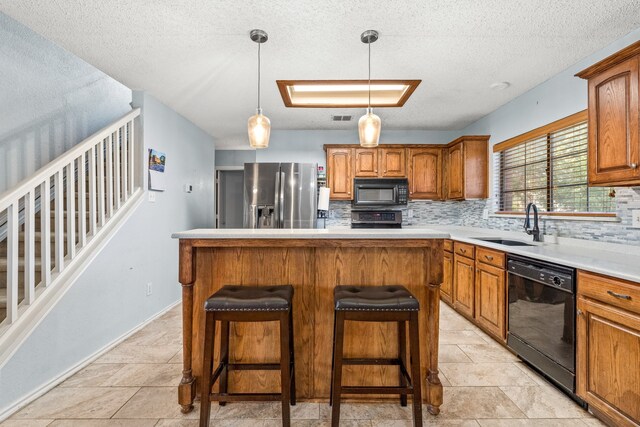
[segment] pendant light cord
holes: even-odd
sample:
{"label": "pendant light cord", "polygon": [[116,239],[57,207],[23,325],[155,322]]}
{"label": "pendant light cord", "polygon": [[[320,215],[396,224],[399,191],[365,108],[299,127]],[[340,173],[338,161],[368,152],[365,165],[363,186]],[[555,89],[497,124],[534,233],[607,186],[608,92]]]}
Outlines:
{"label": "pendant light cord", "polygon": [[259,41],[258,46],[258,87],[257,96],[258,110],[260,110],[260,92],[261,86],[260,88],[261,72],[261,44]]}
{"label": "pendant light cord", "polygon": [[369,40],[368,45],[368,108],[370,111],[371,107],[371,40]]}

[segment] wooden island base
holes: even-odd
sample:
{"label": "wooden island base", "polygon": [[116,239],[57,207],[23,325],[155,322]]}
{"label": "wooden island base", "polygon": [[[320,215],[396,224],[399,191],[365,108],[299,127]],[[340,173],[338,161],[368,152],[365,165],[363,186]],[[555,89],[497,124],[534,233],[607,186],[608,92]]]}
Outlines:
{"label": "wooden island base", "polygon": [[[421,375],[423,382],[423,400],[432,414],[437,414],[442,401],[442,386],[438,377],[439,288],[442,281],[443,239],[188,239],[180,238],[180,277],[183,293],[184,370],[179,389],[179,402],[184,413],[193,410],[193,400],[199,395],[204,323],[203,305],[206,299],[223,285],[258,285],[291,284],[295,289],[293,306],[297,396],[299,400],[328,401],[331,381],[331,361],[333,330],[333,290],[336,285],[404,285],[420,300]],[[231,358],[238,362],[271,362],[279,360],[279,334],[277,322],[245,324],[231,324]],[[370,357],[397,358],[397,328],[396,324],[347,322],[345,333],[345,357]],[[231,371],[229,379],[229,392],[279,392],[279,373],[275,371]],[[344,366],[343,385],[398,385],[399,374],[396,366]]]}

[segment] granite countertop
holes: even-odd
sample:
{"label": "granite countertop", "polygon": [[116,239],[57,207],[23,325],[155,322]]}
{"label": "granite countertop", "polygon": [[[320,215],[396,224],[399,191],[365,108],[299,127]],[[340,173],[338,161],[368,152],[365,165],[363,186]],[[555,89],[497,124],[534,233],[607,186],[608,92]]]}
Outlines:
{"label": "granite countertop", "polygon": [[172,238],[183,239],[441,239],[451,237],[446,231],[427,228],[381,229],[363,229],[335,228],[333,229],[196,229],[172,234]]}

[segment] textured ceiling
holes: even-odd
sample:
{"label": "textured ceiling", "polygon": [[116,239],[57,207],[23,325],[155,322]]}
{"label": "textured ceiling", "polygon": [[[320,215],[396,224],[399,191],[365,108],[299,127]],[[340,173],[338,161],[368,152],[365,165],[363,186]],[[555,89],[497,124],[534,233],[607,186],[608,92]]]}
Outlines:
{"label": "textured ceiling", "polygon": [[[547,0],[421,1],[271,0],[267,1],[157,0],[20,0],[0,0],[0,10],[134,89],[146,90],[218,139],[218,146],[246,146],[246,121],[256,108],[256,45],[247,37],[250,28],[266,29],[270,39],[263,47],[263,108],[274,129],[348,129],[357,123],[331,123],[331,114],[361,114],[356,110],[316,109],[285,109],[275,83],[275,79],[359,79],[367,77],[367,48],[358,38],[364,29],[377,29],[381,39],[372,46],[372,78],[422,79],[422,83],[402,109],[377,109],[386,129],[460,129],[597,50],[640,26],[640,0]],[[512,82],[506,91],[493,91],[488,86],[501,81]]]}

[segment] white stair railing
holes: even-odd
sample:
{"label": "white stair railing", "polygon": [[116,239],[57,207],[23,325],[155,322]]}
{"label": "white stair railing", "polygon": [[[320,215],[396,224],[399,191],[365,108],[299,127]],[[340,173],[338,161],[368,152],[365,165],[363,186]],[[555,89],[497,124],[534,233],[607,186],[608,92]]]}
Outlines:
{"label": "white stair railing", "polygon": [[134,124],[140,113],[140,109],[134,109],[120,119],[86,139],[44,167],[12,189],[0,195],[0,218],[6,218],[5,233],[6,239],[0,235],[0,280],[6,273],[6,287],[0,282],[0,336],[16,323],[45,290],[56,286],[62,273],[73,265],[74,260],[127,203],[140,189],[142,160],[140,156],[142,152],[136,140]]}

